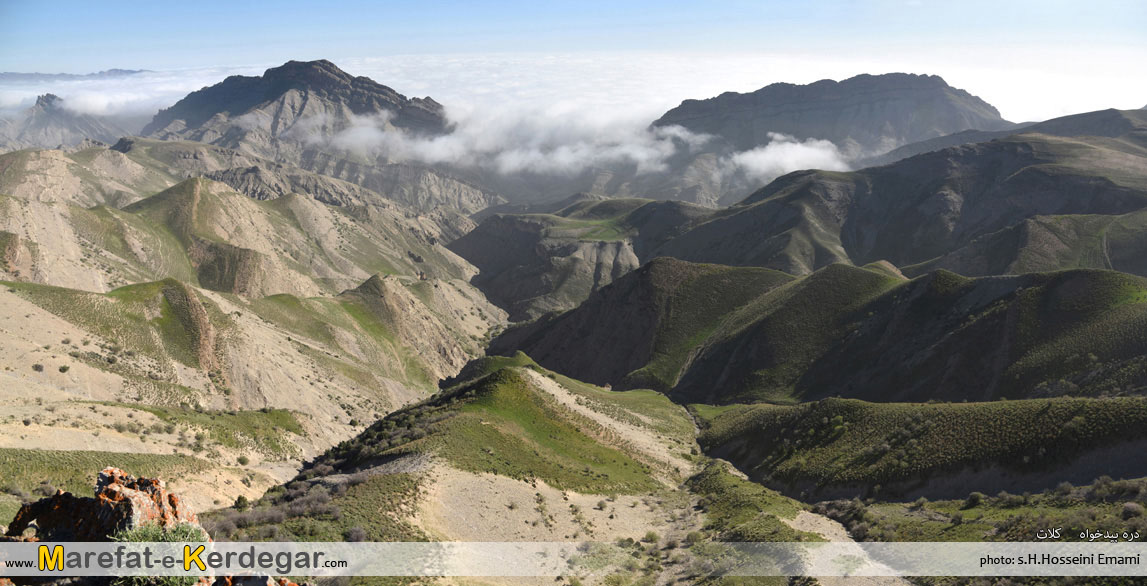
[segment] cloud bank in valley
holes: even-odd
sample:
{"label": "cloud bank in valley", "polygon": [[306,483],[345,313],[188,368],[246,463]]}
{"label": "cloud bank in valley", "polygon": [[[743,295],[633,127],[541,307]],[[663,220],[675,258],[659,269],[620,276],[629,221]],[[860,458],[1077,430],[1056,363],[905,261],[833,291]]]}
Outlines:
{"label": "cloud bank in valley", "polygon": [[52,93],[64,98],[66,107],[80,113],[108,116],[137,116],[152,115],[160,109],[170,106],[190,92],[218,82],[230,75],[259,75],[266,67],[246,67],[242,68],[211,68],[165,71],[148,71],[124,76],[90,77],[33,82],[0,82],[0,111],[9,113],[31,107],[39,94]]}
{"label": "cloud bank in valley", "polygon": [[[335,63],[354,75],[365,75],[408,95],[430,96],[444,104],[456,130],[447,136],[416,138],[390,130],[385,117],[364,117],[327,139],[333,147],[387,155],[390,159],[486,168],[503,174],[528,173],[572,176],[594,167],[631,166],[641,173],[664,171],[675,152],[695,152],[709,144],[712,137],[693,134],[680,128],[650,128],[650,122],[685,99],[715,95],[723,91],[750,91],[764,84],[747,61],[655,54],[630,55],[418,56],[340,60]],[[0,111],[11,113],[31,106],[38,94],[54,93],[64,98],[65,107],[85,114],[135,118],[141,121],[198,89],[217,83],[229,75],[258,75],[276,63],[256,66],[144,72],[122,77],[103,77],[0,84]],[[834,169],[846,167],[843,157],[823,145],[785,142],[725,158],[719,167],[725,173],[741,171],[751,180],[760,182],[811,163]],[[314,119],[294,129],[303,138],[325,123]]]}

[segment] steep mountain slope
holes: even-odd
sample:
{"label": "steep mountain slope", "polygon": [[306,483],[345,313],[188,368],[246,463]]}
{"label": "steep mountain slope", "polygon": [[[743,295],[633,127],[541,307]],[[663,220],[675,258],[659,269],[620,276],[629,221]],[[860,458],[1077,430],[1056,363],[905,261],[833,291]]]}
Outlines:
{"label": "steep mountain slope", "polygon": [[449,245],[450,249],[477,267],[480,273],[472,280],[491,300],[508,311],[514,321],[535,317],[549,311],[572,308],[594,291],[639,266],[642,258],[660,242],[669,238],[692,218],[709,214],[704,208],[678,202],[654,202],[636,199],[606,199],[590,196],[580,196],[562,202],[563,207],[552,213],[516,214],[499,214],[488,217],[474,230]]}
{"label": "steep mountain slope", "polygon": [[439,243],[442,236],[434,219],[411,216],[393,204],[334,207],[296,193],[261,203],[237,193],[225,185],[206,179],[188,179],[159,193],[120,209],[108,206],[81,207],[60,202],[0,196],[0,233],[5,235],[3,273],[23,280],[100,291],[130,283],[173,277],[216,290],[256,297],[285,292],[305,296],[338,292],[355,286],[378,272],[452,279],[469,279],[474,269]]}
{"label": "steep mountain slope", "polygon": [[778,179],[737,205],[716,215],[660,248],[658,253],[694,261],[764,266],[800,275],[833,262],[848,261],[858,265],[884,259],[900,266],[923,262],[966,246],[978,237],[1010,227],[1039,215],[1092,214],[1119,215],[1147,208],[1147,124],[1116,138],[1067,138],[1027,133],[985,143],[954,147],[906,159],[895,164],[847,173],[816,171],[797,172]]}
{"label": "steep mountain slope", "polygon": [[[660,259],[598,291],[577,309],[507,330],[491,343],[492,352],[522,351],[536,355],[540,364],[576,378],[623,388],[655,388],[685,402],[720,403],[766,399],[781,402],[839,396],[877,401],[986,400],[1039,396],[1139,393],[1147,389],[1147,337],[1143,334],[1147,311],[1147,280],[1114,272],[1078,271],[999,278],[969,279],[941,271],[908,281],[883,265],[863,269],[834,264],[801,279],[763,269],[720,267]],[[570,349],[595,348],[586,356]]]}
{"label": "steep mountain slope", "polygon": [[307,62],[291,61],[258,77],[233,76],[213,86],[192,93],[173,106],[160,112],[141,133],[152,138],[204,142],[341,179],[380,193],[424,212],[443,206],[469,213],[499,202],[497,195],[457,178],[425,166],[394,164],[383,154],[365,152],[344,134],[369,126],[372,132],[400,132],[431,136],[449,130],[443,107],[430,98],[408,98],[367,78],[351,76],[326,60]]}
{"label": "steep mountain slope", "polygon": [[110,143],[129,133],[113,121],[102,117],[74,112],[66,108],[62,99],[54,94],[46,94],[38,97],[34,106],[0,125],[0,152],[29,148],[53,148],[74,145],[88,139]]}
{"label": "steep mountain slope", "polygon": [[1012,124],[1002,119],[994,107],[962,90],[950,86],[937,76],[892,73],[881,75],[861,75],[841,81],[823,80],[807,85],[776,83],[747,94],[730,92],[705,100],[687,100],[654,122],[655,126],[679,125],[697,133],[716,135],[737,150],[747,150],[771,142],[770,133],[784,133],[800,139],[814,138],[830,140],[844,151],[856,155],[872,152],[884,152],[902,145],[969,129],[992,130],[1007,128]]}
{"label": "steep mountain slope", "polygon": [[674,387],[694,345],[719,325],[728,314],[769,290],[791,281],[795,278],[772,270],[693,264],[666,258],[658,258],[596,292],[575,309],[559,314],[548,314],[533,322],[510,328],[492,341],[489,350],[498,354],[511,354],[520,349],[547,367],[595,384],[612,384],[622,388],[649,388],[666,391]]}

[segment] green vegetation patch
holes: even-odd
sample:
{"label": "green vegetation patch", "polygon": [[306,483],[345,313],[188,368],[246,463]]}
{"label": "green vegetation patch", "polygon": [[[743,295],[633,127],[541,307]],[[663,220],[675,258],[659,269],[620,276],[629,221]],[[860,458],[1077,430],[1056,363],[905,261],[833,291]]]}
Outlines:
{"label": "green vegetation patch", "polygon": [[910,503],[865,503],[858,500],[819,503],[815,510],[844,524],[855,539],[872,541],[1013,541],[1032,542],[1055,531],[1055,541],[1075,542],[1092,540],[1081,536],[1085,530],[1089,535],[1095,531],[1147,535],[1147,518],[1144,507],[1147,497],[1147,479],[1119,480],[1103,477],[1091,484],[1077,488],[1065,482],[1039,493],[1011,494],[1004,492],[991,496],[973,492],[963,499],[930,501],[922,498]]}
{"label": "green vegetation patch", "polygon": [[755,483],[737,477],[728,470],[728,465],[722,462],[712,461],[701,472],[688,480],[687,484],[690,490],[702,497],[700,504],[704,507],[707,517],[707,529],[717,532],[720,540],[740,542],[772,542],[823,541],[818,535],[794,530],[780,519],[791,519],[805,508],[801,503]]}
{"label": "green vegetation patch", "polygon": [[548,397],[532,389],[522,373],[514,370],[500,370],[481,382],[473,399],[462,406],[459,415],[444,422],[445,429],[436,438],[441,444],[438,452],[455,466],[474,472],[489,472],[524,480],[541,479],[558,488],[598,494],[613,492],[630,493],[651,491],[658,487],[647,466],[619,450],[606,446],[582,430],[593,425],[561,407]]}
{"label": "green vegetation patch", "polygon": [[283,409],[270,409],[234,411],[202,411],[170,407],[108,403],[113,405],[145,411],[153,414],[164,422],[204,430],[211,440],[231,449],[247,450],[251,449],[270,456],[289,457],[297,455],[298,449],[288,434],[302,435],[304,430],[293,412]]}
{"label": "green vegetation patch", "polygon": [[938,472],[993,464],[1027,473],[1067,464],[1088,450],[1142,437],[1147,431],[1147,398],[1084,399],[1080,397],[982,403],[930,404],[876,404],[857,400],[831,399],[796,406],[752,405],[719,411],[696,409],[697,415],[710,416],[698,441],[708,451],[717,451],[758,478],[781,483],[875,486],[926,477]]}
{"label": "green vegetation patch", "polygon": [[204,473],[213,466],[202,459],[184,455],[127,453],[94,451],[61,451],[0,448],[0,488],[10,494],[18,490],[28,494],[48,492],[42,486],[65,490],[84,497],[91,494],[99,471],[109,466],[120,468],[135,476],[154,477],[167,480]]}
{"label": "green vegetation patch", "polygon": [[658,327],[648,364],[627,376],[625,386],[633,388],[649,387],[664,392],[675,386],[690,353],[717,331],[726,317],[753,299],[793,280],[793,276],[767,269],[679,263],[659,263],[659,269],[664,266],[681,267],[689,270],[683,274],[661,275],[660,281],[672,280],[672,292],[661,306]]}
{"label": "green vegetation patch", "polygon": [[[196,350],[198,324],[189,313],[187,295],[184,285],[172,279],[126,286],[105,294],[101,294],[32,283],[2,283],[24,298],[48,311],[125,349],[162,360],[169,357],[192,367],[199,366]],[[200,298],[205,307],[211,302]]]}
{"label": "green vegetation patch", "polygon": [[[356,437],[333,448],[317,460],[338,470],[353,471],[408,454],[421,453],[437,454],[458,468],[476,473],[487,472],[524,480],[540,479],[554,487],[588,493],[646,493],[660,487],[647,465],[598,439],[603,434],[600,425],[567,409],[543,392],[533,389],[525,374],[515,368],[501,368],[467,383],[459,384],[423,402],[392,413]],[[514,359],[497,359],[506,363],[519,361]]]}
{"label": "green vegetation patch", "polygon": [[318,465],[307,470],[288,484],[271,489],[254,504],[241,499],[231,508],[210,512],[204,515],[204,524],[216,539],[243,541],[425,541],[428,537],[406,519],[418,501],[420,488],[418,477],[406,473],[369,475],[364,473],[352,475],[333,475],[330,466]]}

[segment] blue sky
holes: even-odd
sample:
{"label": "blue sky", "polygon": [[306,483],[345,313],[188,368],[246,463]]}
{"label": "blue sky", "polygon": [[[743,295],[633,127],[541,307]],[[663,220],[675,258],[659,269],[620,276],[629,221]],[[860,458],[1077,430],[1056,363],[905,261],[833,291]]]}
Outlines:
{"label": "blue sky", "polygon": [[1072,43],[1084,52],[1087,48],[1144,45],[1147,35],[1147,3],[1135,0],[1059,1],[960,1],[900,0],[777,2],[619,1],[581,0],[577,2],[491,1],[388,2],[279,0],[274,2],[200,0],[185,2],[0,0],[0,70],[80,73],[116,67],[158,69],[235,65],[323,57],[338,59],[394,54],[577,51],[778,51],[795,45],[802,49],[864,51],[876,49],[910,49],[924,45],[955,47],[970,43],[1035,46]]}

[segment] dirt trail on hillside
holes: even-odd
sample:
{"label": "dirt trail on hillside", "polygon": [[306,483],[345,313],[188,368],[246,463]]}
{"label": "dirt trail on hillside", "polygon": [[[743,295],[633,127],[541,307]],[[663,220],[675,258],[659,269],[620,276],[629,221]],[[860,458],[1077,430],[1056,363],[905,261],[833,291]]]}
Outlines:
{"label": "dirt trail on hillside", "polygon": [[621,495],[610,497],[559,490],[540,480],[527,482],[487,473],[470,473],[441,463],[435,465],[430,473],[416,523],[437,539],[464,541],[551,541],[584,540],[611,541],[621,538],[639,539],[650,529],[668,539],[683,539],[687,532],[700,529],[702,519],[690,509],[652,496]]}
{"label": "dirt trail on hillside", "polygon": [[[786,524],[799,531],[814,533],[831,542],[837,542],[856,543],[841,524],[827,517],[806,511],[801,511],[794,519],[780,519]],[[823,576],[816,579],[824,586],[911,586],[910,582],[903,578],[888,576]],[[855,553],[858,557],[869,559],[863,550],[857,547]],[[811,574],[815,575],[815,565]]]}
{"label": "dirt trail on hillside", "polygon": [[[661,436],[654,430],[618,420],[578,402],[578,396],[556,382],[533,370],[525,369],[524,371],[536,387],[553,397],[562,405],[583,416],[601,425],[621,438],[621,443],[662,464],[687,474],[694,467],[694,463],[687,460],[674,452],[675,444],[668,438]],[[681,449],[678,445],[676,451]]]}

